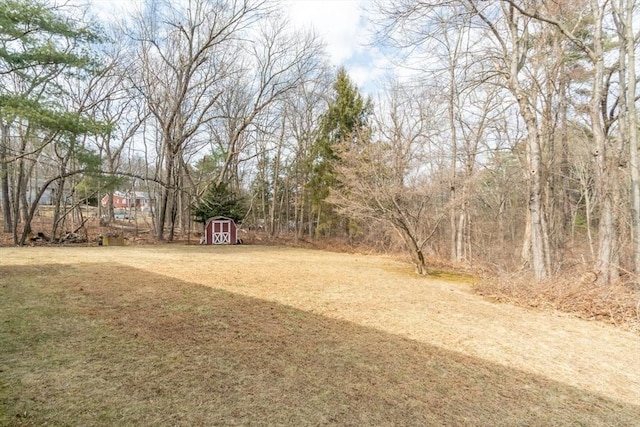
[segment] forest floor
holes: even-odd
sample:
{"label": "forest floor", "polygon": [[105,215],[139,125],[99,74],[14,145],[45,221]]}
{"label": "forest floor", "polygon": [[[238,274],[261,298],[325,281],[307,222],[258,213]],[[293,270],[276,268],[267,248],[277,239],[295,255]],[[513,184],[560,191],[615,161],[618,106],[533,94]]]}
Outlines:
{"label": "forest floor", "polygon": [[640,421],[640,335],[603,323],[584,320],[557,312],[533,310],[491,301],[474,293],[468,283],[414,276],[409,265],[389,257],[276,246],[208,246],[171,244],[115,247],[0,247],[0,310],[5,314],[0,329],[0,424],[19,425],[66,424],[291,425],[634,425]]}

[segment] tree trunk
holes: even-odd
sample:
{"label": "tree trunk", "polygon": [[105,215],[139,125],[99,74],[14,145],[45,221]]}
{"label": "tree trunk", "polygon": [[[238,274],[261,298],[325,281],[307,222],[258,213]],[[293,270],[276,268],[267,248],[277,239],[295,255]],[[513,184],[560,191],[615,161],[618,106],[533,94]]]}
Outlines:
{"label": "tree trunk", "polygon": [[[450,86],[448,104],[448,112],[449,124],[451,135],[451,147],[450,198],[450,248],[451,254],[450,256],[452,261],[461,261],[460,245],[460,237],[463,229],[458,227],[463,225],[463,213],[458,213],[458,204],[456,191],[457,187],[457,134],[456,130],[454,106],[455,88],[455,70],[454,65],[451,65],[449,70],[450,76]],[[460,221],[457,221],[458,214],[460,217]]]}
{"label": "tree trunk", "polygon": [[425,276],[429,274],[423,252],[414,235],[406,224],[402,220],[398,220],[391,223],[401,236],[405,243],[407,244],[414,267],[417,274]]}
{"label": "tree trunk", "polygon": [[537,122],[533,112],[531,111],[525,94],[516,91],[521,113],[527,126],[528,171],[529,193],[530,248],[531,264],[536,280],[543,280],[549,275],[549,267],[547,263],[548,257],[545,250],[548,237],[546,228],[545,209],[542,198],[542,159],[540,141]]}
{"label": "tree trunk", "polygon": [[3,231],[6,233],[10,233],[13,229],[13,225],[11,208],[9,186],[9,171],[7,155],[7,151],[9,143],[9,126],[3,122],[0,138],[0,196],[2,200],[2,210],[4,219],[3,226]]}
{"label": "tree trunk", "polygon": [[638,121],[636,105],[636,86],[637,82],[635,62],[635,52],[636,38],[634,32],[633,24],[634,8],[636,1],[632,0],[626,0],[625,5],[625,36],[627,60],[626,70],[627,78],[626,113],[627,111],[630,158],[631,210],[631,220],[633,248],[633,254],[632,258],[633,270],[637,278],[640,274],[640,165],[638,147]]}
{"label": "tree trunk", "polygon": [[[54,206],[53,213],[51,233],[51,238],[54,239],[57,237],[58,230],[61,217],[61,208],[62,200],[64,189],[65,179],[63,178],[57,182],[57,186],[54,193],[55,196],[53,202]],[[60,174],[63,175],[63,173]]]}
{"label": "tree trunk", "polygon": [[272,187],[273,195],[269,218],[269,237],[273,238],[276,234],[276,215],[277,199],[280,188],[279,187],[279,178],[281,157],[282,147],[284,143],[285,125],[285,117],[283,114],[283,119],[281,125],[281,132],[274,160],[273,170]]}
{"label": "tree trunk", "polygon": [[[561,234],[559,237],[561,247],[565,247],[567,240],[567,236],[571,222],[572,215],[572,211],[570,193],[570,179],[571,167],[568,154],[569,150],[568,137],[569,133],[568,108],[566,88],[567,86],[564,78],[561,78],[559,90],[560,102],[559,100],[561,134],[560,139],[561,146],[560,151],[561,160],[560,161],[560,172],[562,199],[562,220],[560,230]],[[573,235],[570,236],[573,240]]]}
{"label": "tree trunk", "polygon": [[535,94],[525,91],[519,80],[519,74],[523,66],[523,60],[526,56],[530,41],[526,27],[522,32],[518,27],[518,18],[514,8],[510,5],[509,16],[509,29],[514,45],[509,57],[509,74],[507,82],[510,91],[517,101],[519,108],[519,112],[525,124],[527,132],[526,140],[527,148],[527,155],[528,205],[529,212],[528,223],[530,234],[530,261],[536,280],[543,280],[549,275],[549,267],[546,262],[547,258],[545,252],[545,240],[548,239],[545,218],[546,214],[542,196],[542,175],[543,169],[541,139],[538,120],[536,114],[534,100]]}
{"label": "tree trunk", "polygon": [[[31,223],[38,207],[38,203],[32,203],[28,211],[28,215],[25,222],[21,236],[18,243],[21,246],[25,244],[27,238],[31,228]],[[44,183],[40,190],[35,196],[35,200],[39,200],[44,194],[52,183],[56,181],[61,181],[70,176],[80,174],[86,172],[83,170],[77,170],[73,171],[67,172],[51,179]]]}
{"label": "tree trunk", "polygon": [[174,162],[172,151],[169,146],[169,142],[165,140],[168,136],[164,135],[165,141],[165,175],[164,184],[161,190],[161,197],[159,201],[158,212],[156,227],[156,238],[162,242],[164,239],[164,231],[170,202],[171,198]]}
{"label": "tree trunk", "polygon": [[597,2],[593,2],[594,10],[598,10],[598,14],[595,18],[593,41],[593,60],[594,70],[591,99],[589,105],[589,112],[594,142],[594,152],[596,167],[596,190],[598,194],[600,213],[597,259],[596,266],[598,278],[597,282],[602,285],[611,283],[616,280],[619,274],[618,266],[614,265],[615,250],[617,237],[615,208],[613,198],[613,193],[615,186],[611,169],[611,159],[612,155],[608,150],[606,133],[603,121],[602,110],[603,106],[602,102],[604,90],[604,68],[603,35],[602,27],[603,23],[604,7],[597,6]]}
{"label": "tree trunk", "polygon": [[[20,158],[18,161],[18,171],[15,184],[14,200],[13,211],[13,217],[15,221],[13,229],[13,240],[15,244],[18,244],[19,240],[18,228],[20,215],[20,210],[21,200],[22,196],[26,193],[26,180],[24,176],[24,159]],[[26,223],[24,228],[28,227],[26,232],[28,233],[32,232]],[[37,204],[37,201],[34,200],[33,203]]]}
{"label": "tree trunk", "polygon": [[455,234],[456,236],[455,252],[456,256],[454,260],[458,262],[462,262],[464,258],[464,247],[465,247],[464,243],[465,233],[464,234],[466,220],[465,211],[463,210],[459,213],[457,229]]}

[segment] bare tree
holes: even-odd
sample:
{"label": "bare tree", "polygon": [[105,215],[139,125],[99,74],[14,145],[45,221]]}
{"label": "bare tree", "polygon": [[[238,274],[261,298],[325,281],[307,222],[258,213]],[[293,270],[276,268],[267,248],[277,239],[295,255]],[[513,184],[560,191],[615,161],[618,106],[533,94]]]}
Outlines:
{"label": "bare tree", "polygon": [[313,70],[311,77],[287,96],[284,108],[286,114],[287,138],[289,146],[286,151],[288,162],[286,166],[290,197],[293,210],[292,220],[296,227],[296,238],[302,238],[306,234],[311,238],[313,231],[311,212],[311,203],[306,184],[308,183],[311,170],[312,150],[320,123],[319,119],[325,110],[328,97],[327,88],[331,86],[333,76],[326,65],[321,64]]}
{"label": "bare tree", "polygon": [[[613,134],[619,111],[625,114],[626,123],[619,126],[623,133],[638,128],[627,120],[636,120],[635,101],[635,77],[622,70],[616,83],[613,70],[624,67],[632,57],[627,52],[634,52],[636,40],[631,19],[636,2],[587,0],[578,2],[509,0],[497,2],[478,2],[470,0],[455,0],[444,2],[394,0],[377,4],[384,18],[379,29],[384,40],[423,54],[419,59],[431,69],[444,66],[428,55],[440,39],[449,47],[448,64],[462,65],[472,55],[483,51],[482,56],[475,56],[476,64],[483,70],[477,79],[466,75],[466,66],[449,68],[448,99],[455,100],[462,92],[456,74],[467,83],[477,80],[481,89],[487,92],[487,85],[502,85],[512,96],[526,130],[525,172],[528,180],[528,211],[523,253],[538,280],[546,277],[560,266],[565,232],[571,216],[569,132],[576,129],[570,121],[587,123],[595,168],[596,200],[597,211],[598,247],[594,261],[599,283],[609,283],[618,276],[620,244],[616,206],[623,206],[625,197],[620,190],[617,171],[623,146],[638,136]],[[613,36],[604,24],[616,21],[624,49],[617,64],[613,53],[605,41]],[[460,127],[455,125],[455,113],[450,104],[449,118],[454,160],[459,149],[458,140],[467,140],[471,134],[461,136]],[[630,179],[633,192],[637,187],[635,151],[630,153]],[[632,194],[632,222],[639,222],[636,211],[640,211],[640,204],[633,201],[640,196],[640,190]],[[451,252],[455,253],[459,248],[455,230],[451,235]],[[625,84],[628,79],[634,82],[620,89],[626,97],[616,96],[616,86]],[[460,224],[451,210],[450,221],[452,231]],[[459,180],[455,168],[450,173],[452,184]],[[451,190],[451,199],[455,201],[460,195]],[[456,41],[464,40],[467,44],[463,50]],[[628,146],[637,151],[637,143],[631,142]],[[590,86],[584,103],[586,83]],[[471,47],[469,40],[479,41]],[[618,16],[611,13],[617,6]]]}
{"label": "bare tree", "polygon": [[[528,17],[523,18],[513,7],[467,1],[429,2],[412,3],[401,0],[378,5],[386,18],[380,31],[386,36],[396,36],[397,45],[415,46],[426,45],[437,36],[453,30],[454,35],[443,37],[458,43],[449,43],[446,61],[441,67],[449,71],[448,84],[449,125],[452,138],[451,200],[457,205],[457,157],[459,135],[470,139],[465,143],[468,148],[473,147],[473,142],[482,132],[469,133],[462,135],[457,122],[463,122],[469,114],[455,105],[456,99],[462,96],[456,73],[463,75],[468,72],[468,67],[459,66],[472,59],[468,41],[473,37],[482,40],[478,49],[482,49],[483,55],[474,57],[477,64],[491,64],[480,68],[481,74],[477,78],[465,77],[465,84],[470,84],[474,78],[481,83],[487,82],[503,85],[512,95],[519,107],[518,111],[527,128],[527,174],[529,181],[529,209],[527,230],[530,237],[526,244],[533,271],[538,279],[546,278],[550,269],[546,209],[542,199],[544,173],[540,124],[537,112],[538,89],[534,76],[525,68],[530,52],[532,36]],[[460,221],[462,214],[454,214],[453,206],[450,217],[452,254],[460,249]],[[465,50],[458,44],[466,41]],[[428,25],[421,27],[419,23],[425,21]],[[467,171],[471,164],[467,162]]]}
{"label": "bare tree", "polygon": [[619,41],[619,65],[620,103],[619,136],[629,151],[629,163],[630,207],[632,246],[632,266],[636,276],[640,275],[640,164],[638,148],[638,121],[636,104],[637,96],[636,56],[635,52],[638,39],[634,30],[634,15],[637,1],[631,0],[618,0],[612,2],[613,17],[616,25]]}
{"label": "bare tree", "polygon": [[276,129],[283,124],[279,117],[284,113],[280,104],[299,87],[314,78],[315,70],[322,67],[323,49],[318,37],[312,33],[304,33],[289,30],[286,21],[274,15],[271,20],[265,20],[253,36],[252,42],[242,46],[243,70],[231,84],[220,98],[218,105],[220,119],[216,123],[222,132],[212,129],[220,151],[226,154],[217,181],[221,182],[228,179],[237,179],[237,163],[251,159],[257,153],[249,151],[250,133],[267,135],[275,140],[282,134]]}
{"label": "bare tree", "polygon": [[338,184],[332,191],[328,201],[337,206],[340,213],[354,219],[372,221],[392,227],[404,241],[418,274],[427,275],[428,271],[424,253],[425,247],[433,236],[438,225],[446,214],[446,210],[438,208],[434,201],[438,192],[429,182],[429,171],[423,167],[428,152],[429,136],[434,127],[427,104],[430,97],[413,97],[396,85],[390,96],[388,112],[376,120],[378,133],[373,136],[359,135],[355,146],[352,141],[342,143],[338,153],[341,161],[336,165]]}
{"label": "bare tree", "polygon": [[142,66],[140,89],[161,132],[163,142],[159,151],[164,189],[158,208],[157,237],[162,240],[166,221],[171,226],[169,239],[173,238],[174,225],[178,217],[189,218],[188,207],[198,193],[194,186],[187,158],[195,154],[194,146],[204,148],[206,139],[210,140],[213,153],[218,160],[215,179],[216,183],[229,182],[236,190],[241,186],[240,165],[258,156],[256,141],[275,138],[279,121],[276,106],[290,92],[307,80],[321,59],[321,46],[316,36],[290,31],[286,22],[270,11],[266,1],[240,1],[222,4],[193,0],[187,10],[155,10],[154,15],[171,13],[165,20],[168,24],[160,30],[157,18],[141,25],[144,37],[140,37]]}
{"label": "bare tree", "polygon": [[[607,37],[605,23],[610,14],[611,2],[607,0],[590,0],[580,4],[582,7],[577,22],[567,20],[574,15],[557,13],[557,5],[552,2],[544,2],[535,5],[513,0],[504,1],[521,14],[544,24],[552,26],[584,53],[592,68],[590,100],[588,106],[589,123],[593,140],[593,154],[596,164],[596,184],[600,208],[598,242],[598,250],[595,268],[599,284],[608,284],[619,277],[619,255],[616,204],[619,191],[615,165],[619,164],[620,147],[613,146],[608,137],[613,120],[610,114],[608,99],[610,84],[610,74],[605,63],[606,43]],[[589,20],[591,32],[588,43],[581,35],[586,19]]]}
{"label": "bare tree", "polygon": [[[104,173],[97,191],[108,196],[106,217],[114,220],[113,194],[118,184],[123,181],[117,178],[127,175],[137,175],[132,171],[124,169],[125,157],[130,154],[126,149],[131,147],[134,139],[139,133],[150,113],[145,107],[141,96],[130,84],[126,71],[133,65],[124,59],[127,55],[123,47],[115,47],[120,49],[111,54],[110,62],[105,68],[100,79],[94,82],[90,88],[90,101],[93,106],[94,113],[111,125],[106,133],[96,136],[93,141],[103,161],[102,169]],[[101,203],[99,203],[99,213],[101,213]],[[142,178],[145,174],[137,174]]]}
{"label": "bare tree", "polygon": [[[626,79],[627,91],[624,104],[627,116],[629,133],[628,137],[629,141],[628,145],[630,154],[630,161],[631,207],[633,246],[633,265],[636,276],[640,276],[640,157],[638,143],[638,128],[639,124],[636,104],[638,79],[636,73],[636,57],[635,52],[638,41],[634,27],[634,16],[636,12],[637,1],[627,0],[624,4],[624,23],[624,42],[626,46],[624,52],[627,56],[626,73]],[[621,69],[622,74],[626,69]]]}
{"label": "bare tree", "polygon": [[183,158],[185,146],[191,138],[218,114],[215,105],[221,95],[230,76],[232,65],[235,61],[238,38],[259,16],[265,5],[264,0],[239,0],[221,3],[215,3],[202,0],[190,0],[184,4],[172,6],[150,2],[146,10],[137,19],[137,32],[132,36],[139,45],[138,55],[140,70],[133,75],[133,81],[143,97],[161,132],[162,145],[159,157],[162,161],[163,178],[163,191],[157,206],[156,237],[163,241],[167,221],[170,225],[169,240],[173,240],[178,209],[180,178],[183,172]]}

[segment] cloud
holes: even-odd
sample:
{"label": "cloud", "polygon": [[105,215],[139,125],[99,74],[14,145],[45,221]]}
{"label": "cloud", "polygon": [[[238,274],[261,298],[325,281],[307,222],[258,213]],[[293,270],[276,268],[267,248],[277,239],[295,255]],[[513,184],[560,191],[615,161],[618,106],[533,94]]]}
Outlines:
{"label": "cloud", "polygon": [[363,39],[362,16],[359,0],[290,0],[284,3],[289,13],[289,17],[293,25],[300,28],[312,28],[326,43],[328,55],[333,65],[341,65],[351,57],[360,47],[360,43]]}
{"label": "cloud", "polygon": [[360,89],[370,94],[376,93],[379,81],[386,72],[385,68],[388,64],[381,53],[371,42],[372,38],[366,9],[367,0],[287,0],[284,4],[292,24],[299,28],[312,29],[323,39],[330,62],[337,67],[344,66],[352,79]]}

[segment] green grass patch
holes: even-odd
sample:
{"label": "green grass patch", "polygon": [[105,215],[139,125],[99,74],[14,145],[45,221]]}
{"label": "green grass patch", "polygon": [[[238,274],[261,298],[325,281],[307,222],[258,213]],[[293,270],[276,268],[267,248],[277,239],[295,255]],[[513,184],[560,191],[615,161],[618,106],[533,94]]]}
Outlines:
{"label": "green grass patch", "polygon": [[455,283],[472,285],[476,283],[477,278],[473,276],[468,274],[446,271],[441,271],[436,270],[428,272],[431,274],[428,277],[445,281]]}
{"label": "green grass patch", "polygon": [[[469,274],[432,268],[428,268],[428,276],[424,276],[425,279],[435,279],[460,284],[465,284],[472,285],[476,283],[477,278]],[[396,274],[401,274],[413,278],[420,277],[415,273],[415,269],[412,265],[406,264],[408,265],[403,265],[383,266],[384,270]]]}

